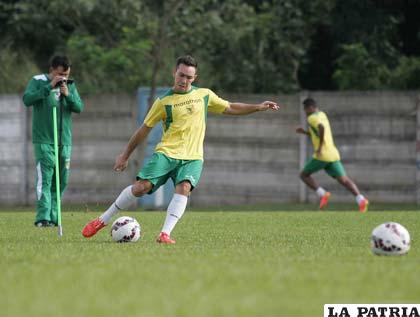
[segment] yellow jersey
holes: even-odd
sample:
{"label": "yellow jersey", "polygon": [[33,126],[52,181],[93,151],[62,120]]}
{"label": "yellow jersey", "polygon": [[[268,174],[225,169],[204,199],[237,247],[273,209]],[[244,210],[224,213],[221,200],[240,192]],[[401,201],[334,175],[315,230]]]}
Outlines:
{"label": "yellow jersey", "polygon": [[162,153],[174,159],[190,160],[203,159],[203,146],[205,134],[207,117],[207,112],[218,113],[222,113],[229,106],[229,102],[219,97],[209,89],[203,88],[198,88],[193,86],[189,92],[183,93],[179,93],[175,92],[171,89],[164,95],[158,98],[153,104],[144,121],[145,126],[152,128],[161,120],[163,123],[163,133],[161,141],[156,146],[155,151]]}
{"label": "yellow jersey", "polygon": [[[330,125],[327,115],[321,111],[317,111],[308,116],[307,121],[309,125],[309,131],[311,139],[313,144],[314,150],[313,158],[321,161],[332,162],[340,160],[340,155],[334,143]],[[315,153],[319,147],[320,140],[319,137],[319,129],[318,127],[321,123],[324,127],[324,141],[321,153],[319,156]]]}

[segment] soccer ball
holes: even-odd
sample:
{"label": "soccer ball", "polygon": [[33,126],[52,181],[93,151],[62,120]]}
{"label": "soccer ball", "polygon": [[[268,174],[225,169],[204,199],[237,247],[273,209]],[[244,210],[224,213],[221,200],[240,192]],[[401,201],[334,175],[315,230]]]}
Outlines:
{"label": "soccer ball", "polygon": [[388,222],[380,225],[375,228],[374,229],[371,236],[371,249],[374,254],[379,255],[401,255],[405,254],[409,251],[410,247],[410,237],[409,233],[405,227],[398,223],[392,222]]}
{"label": "soccer ball", "polygon": [[119,218],[114,221],[111,227],[111,233],[112,239],[116,242],[121,242],[119,243],[128,242],[136,242],[140,237],[141,228],[138,222],[134,218],[125,216]]}

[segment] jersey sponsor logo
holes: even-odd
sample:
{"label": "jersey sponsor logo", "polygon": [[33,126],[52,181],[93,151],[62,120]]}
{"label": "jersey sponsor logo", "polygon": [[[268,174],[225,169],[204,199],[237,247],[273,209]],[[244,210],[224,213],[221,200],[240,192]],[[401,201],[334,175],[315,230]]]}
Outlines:
{"label": "jersey sponsor logo", "polygon": [[177,103],[173,105],[175,108],[185,106],[192,105],[196,103],[201,103],[202,101],[202,99],[192,99],[179,103]]}
{"label": "jersey sponsor logo", "polygon": [[195,110],[194,104],[190,105],[189,104],[186,108],[186,110],[187,110],[189,114],[193,114]]}

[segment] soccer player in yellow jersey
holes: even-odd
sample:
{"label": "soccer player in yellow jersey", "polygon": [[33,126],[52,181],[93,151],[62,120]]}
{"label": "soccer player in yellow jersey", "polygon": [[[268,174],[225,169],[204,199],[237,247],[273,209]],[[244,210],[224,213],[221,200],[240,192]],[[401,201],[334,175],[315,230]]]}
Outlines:
{"label": "soccer player in yellow jersey", "polygon": [[279,107],[275,102],[267,101],[257,104],[232,103],[222,99],[209,89],[203,88],[197,88],[192,85],[197,76],[197,64],[193,57],[187,55],[178,58],[173,72],[174,82],[172,89],[155,101],[141,126],[131,137],[124,151],[116,159],[114,170],[121,171],[127,167],[128,159],[135,148],[146,138],[150,131],[159,121],[163,122],[164,130],[161,142],[155,147],[155,152],[150,160],[137,175],[137,181],[123,190],[113,204],[98,218],[91,221],[83,228],[82,233],[87,238],[91,237],[110,222],[112,217],[120,210],[126,209],[136,201],[142,195],[153,193],[171,177],[175,185],[175,193],[167,209],[167,215],[160,234],[157,239],[158,243],[172,244],[176,242],[170,237],[171,232],[185,211],[189,194],[198,184],[201,174],[203,163],[203,143],[205,135],[207,112],[231,115],[243,115],[270,109],[277,111]]}
{"label": "soccer player in yellow jersey", "polygon": [[360,194],[359,190],[355,183],[347,176],[340,159],[340,155],[334,143],[330,125],[327,116],[324,112],[320,111],[314,99],[308,98],[303,101],[304,110],[307,116],[308,128],[308,132],[301,127],[296,128],[296,132],[310,136],[314,147],[314,153],[312,159],[306,164],[301,172],[300,176],[303,182],[316,192],[320,199],[320,209],[324,208],[328,203],[331,194],[317,184],[311,175],[323,169],[327,172],[327,174],[334,178],[355,196],[360,212],[366,212],[368,207],[369,202],[364,196]]}

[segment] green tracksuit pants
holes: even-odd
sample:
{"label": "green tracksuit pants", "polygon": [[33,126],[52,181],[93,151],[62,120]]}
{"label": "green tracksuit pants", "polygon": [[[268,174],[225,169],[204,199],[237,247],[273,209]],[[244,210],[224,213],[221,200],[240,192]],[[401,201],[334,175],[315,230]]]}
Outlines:
{"label": "green tracksuit pants", "polygon": [[[35,189],[36,187],[36,214],[35,223],[44,220],[57,224],[58,222],[57,205],[56,184],[55,165],[54,146],[51,144],[33,144],[36,164]],[[68,183],[70,168],[71,146],[64,145],[59,148],[60,191],[61,197]]]}

